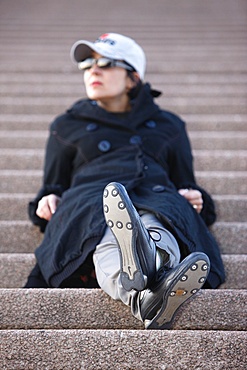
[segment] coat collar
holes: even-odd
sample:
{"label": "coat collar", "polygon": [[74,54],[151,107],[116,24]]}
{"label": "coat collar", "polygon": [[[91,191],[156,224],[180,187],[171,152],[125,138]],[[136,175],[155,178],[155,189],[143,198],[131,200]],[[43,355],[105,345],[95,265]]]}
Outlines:
{"label": "coat collar", "polygon": [[96,102],[88,99],[81,100],[75,103],[69,111],[74,117],[81,119],[88,119],[110,125],[130,126],[135,127],[147,120],[150,120],[153,115],[159,111],[159,106],[154,103],[153,96],[157,96],[160,95],[158,91],[152,90],[149,84],[144,84],[140,90],[139,94],[135,99],[131,101],[132,108],[130,112],[129,112],[120,119],[118,114],[110,113],[98,106]]}

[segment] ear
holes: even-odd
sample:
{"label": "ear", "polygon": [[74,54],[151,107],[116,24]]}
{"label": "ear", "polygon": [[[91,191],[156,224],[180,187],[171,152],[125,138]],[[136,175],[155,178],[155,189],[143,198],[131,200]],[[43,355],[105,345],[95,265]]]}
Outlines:
{"label": "ear", "polygon": [[139,74],[136,72],[130,72],[132,73],[128,74],[128,82],[127,87],[129,90],[133,89],[137,85],[140,80]]}

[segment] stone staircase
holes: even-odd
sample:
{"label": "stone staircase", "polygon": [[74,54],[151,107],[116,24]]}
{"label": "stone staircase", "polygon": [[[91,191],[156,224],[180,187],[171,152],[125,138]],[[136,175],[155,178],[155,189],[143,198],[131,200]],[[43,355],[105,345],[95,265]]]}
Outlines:
{"label": "stone staircase", "polygon": [[[0,369],[49,369],[83,370],[98,369],[122,370],[163,369],[247,369],[246,317],[247,243],[247,12],[246,0],[175,0],[135,1],[105,0],[98,1],[66,0],[1,0],[0,8],[0,189]],[[178,113],[186,120],[194,154],[196,175],[199,183],[211,192],[216,203],[219,218],[211,229],[220,245],[227,274],[226,283],[217,290],[202,290],[195,299],[185,304],[176,317],[172,330],[164,331],[143,331],[143,324],[131,316],[128,307],[112,300],[100,289],[21,289],[35,261],[33,252],[42,239],[42,235],[27,219],[27,204],[41,186],[44,149],[49,124],[56,115],[61,113],[75,101],[83,96],[82,77],[69,58],[69,50],[74,41],[81,38],[93,40],[100,34],[108,31],[119,32],[133,37],[143,46],[148,58],[147,81],[164,92],[157,102],[163,107]]]}

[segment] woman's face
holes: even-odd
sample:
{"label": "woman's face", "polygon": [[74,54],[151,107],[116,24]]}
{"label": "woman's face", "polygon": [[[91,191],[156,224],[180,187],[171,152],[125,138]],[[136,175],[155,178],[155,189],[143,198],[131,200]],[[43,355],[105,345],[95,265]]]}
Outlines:
{"label": "woman's face", "polygon": [[[126,70],[120,67],[104,68],[100,68],[95,64],[89,69],[85,70],[84,75],[84,81],[87,95],[89,99],[96,100],[101,107],[109,111],[116,112],[122,112],[130,110],[130,103],[128,93],[130,89],[134,86],[134,82],[128,77]],[[96,59],[103,57],[96,53],[92,53],[92,57]]]}

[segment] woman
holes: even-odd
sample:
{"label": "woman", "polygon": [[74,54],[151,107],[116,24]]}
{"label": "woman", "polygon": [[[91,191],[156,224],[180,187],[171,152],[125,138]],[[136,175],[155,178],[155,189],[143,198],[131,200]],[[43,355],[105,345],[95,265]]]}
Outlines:
{"label": "woman", "polygon": [[184,124],[176,115],[160,109],[152,100],[160,94],[143,82],[146,62],[143,50],[134,40],[119,34],[109,33],[101,36],[93,43],[80,39],[71,49],[72,58],[84,73],[84,81],[88,98],[79,101],[52,123],[46,153],[44,172],[44,184],[37,196],[29,205],[29,216],[45,232],[43,241],[36,251],[37,264],[30,275],[26,287],[100,287],[112,297],[130,306],[133,315],[144,322],[146,328],[164,329],[169,327],[177,309],[202,287],[215,288],[224,281],[224,269],[217,244],[207,228],[216,218],[212,198],[196,184],[193,171],[191,150]]}

